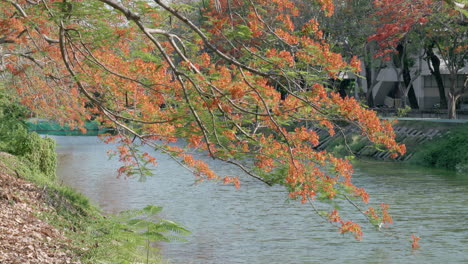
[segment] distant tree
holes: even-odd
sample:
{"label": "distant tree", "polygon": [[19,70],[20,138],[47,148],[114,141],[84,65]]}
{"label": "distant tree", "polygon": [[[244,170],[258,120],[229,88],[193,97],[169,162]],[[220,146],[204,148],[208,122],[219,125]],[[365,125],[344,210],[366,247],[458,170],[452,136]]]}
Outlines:
{"label": "distant tree", "polygon": [[[431,72],[434,76],[438,84],[441,100],[445,99],[445,90],[440,71],[441,58],[445,63],[450,73],[451,85],[449,89],[447,103],[442,103],[441,106],[448,106],[448,118],[456,118],[456,101],[467,92],[466,86],[456,87],[457,76],[466,63],[467,59],[466,49],[468,45],[466,16],[450,6],[440,1],[423,0],[413,1],[406,0],[390,1],[383,1],[375,1],[376,7],[376,15],[381,19],[382,23],[375,34],[368,39],[377,41],[381,47],[379,55],[389,59],[392,53],[398,54],[400,63],[398,64],[405,84],[402,88],[402,94],[406,95],[410,90],[410,85],[416,76],[410,77],[407,50],[412,45],[425,51]],[[416,34],[420,41],[408,41]]]}
{"label": "distant tree", "polygon": [[[467,17],[458,11],[446,5],[439,5],[434,7],[430,20],[425,27],[426,51],[430,70],[436,81],[441,95],[441,100],[447,100],[446,103],[440,105],[448,107],[448,118],[452,119],[456,119],[456,105],[461,96],[468,94],[467,79],[467,73],[461,74],[463,69],[468,62],[468,21]],[[445,95],[447,84],[443,82],[440,70],[440,64],[441,60],[446,65],[449,73],[450,86],[448,88],[447,99]],[[460,86],[459,78],[463,78],[464,83]]]}
{"label": "distant tree", "polygon": [[372,94],[373,88],[377,82],[376,79],[379,72],[384,66],[384,62],[375,56],[377,50],[374,43],[367,41],[367,38],[376,31],[376,27],[372,17],[374,11],[373,0],[335,0],[335,10],[333,16],[329,17],[325,16],[320,16],[319,20],[324,32],[324,37],[332,46],[334,51],[340,53],[349,60],[355,57],[359,58],[363,63],[362,67],[365,73],[364,80],[358,75],[357,82],[358,87],[363,87],[362,82],[366,82],[367,89],[366,96],[367,106],[374,107],[373,99],[374,95]]}
{"label": "distant tree", "polygon": [[415,1],[401,0],[394,1],[382,0],[374,0],[375,11],[374,15],[378,21],[378,25],[376,33],[370,36],[368,40],[372,40],[377,42],[379,46],[379,52],[376,54],[386,60],[392,61],[398,78],[399,82],[399,93],[402,98],[403,105],[407,105],[408,97],[412,108],[418,108],[418,104],[413,85],[413,81],[421,74],[420,70],[416,70],[411,73],[411,68],[415,63],[413,56],[421,56],[421,47],[418,47],[418,41],[414,41],[415,36],[418,37],[417,32],[423,24],[428,21],[427,17],[431,12],[430,5],[428,0],[419,0]]}

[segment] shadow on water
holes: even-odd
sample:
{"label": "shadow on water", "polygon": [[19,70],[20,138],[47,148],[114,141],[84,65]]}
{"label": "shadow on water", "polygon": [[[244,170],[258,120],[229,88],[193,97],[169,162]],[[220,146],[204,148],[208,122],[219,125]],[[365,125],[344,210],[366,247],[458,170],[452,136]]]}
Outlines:
{"label": "shadow on water", "polygon": [[424,167],[416,165],[396,162],[379,161],[371,160],[361,160],[353,162],[356,171],[364,173],[368,175],[373,175],[377,177],[384,177],[389,176],[410,178],[407,180],[415,180],[415,181],[428,179],[436,181],[444,181],[448,183],[453,183],[457,185],[468,185],[468,173],[454,171],[437,168]]}

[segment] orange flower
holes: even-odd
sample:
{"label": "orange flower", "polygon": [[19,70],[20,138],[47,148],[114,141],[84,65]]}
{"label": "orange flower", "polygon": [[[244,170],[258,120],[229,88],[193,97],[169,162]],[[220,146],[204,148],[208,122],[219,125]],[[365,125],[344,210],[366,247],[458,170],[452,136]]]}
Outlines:
{"label": "orange flower", "polygon": [[412,248],[415,249],[419,249],[420,247],[419,243],[420,237],[416,236],[413,234],[411,235],[412,239]]}
{"label": "orange flower", "polygon": [[339,215],[337,210],[335,208],[332,212],[327,215],[330,222],[340,222],[341,220],[340,216]]}

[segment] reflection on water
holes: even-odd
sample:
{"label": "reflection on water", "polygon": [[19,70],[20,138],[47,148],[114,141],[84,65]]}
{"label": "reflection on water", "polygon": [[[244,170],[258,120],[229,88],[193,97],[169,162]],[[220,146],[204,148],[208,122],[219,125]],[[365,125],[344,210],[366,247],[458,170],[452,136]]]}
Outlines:
{"label": "reflection on water", "polygon": [[[116,179],[116,169],[120,166],[116,160],[107,161],[106,151],[113,146],[101,143],[96,137],[55,137],[58,143],[59,161],[58,175],[64,183],[75,188],[89,197],[107,212],[114,212],[131,208],[141,208],[148,204],[164,206],[162,218],[174,220],[186,225],[192,232],[185,243],[162,243],[163,255],[174,263],[375,263],[468,263],[468,175],[458,175],[444,171],[428,170],[387,163],[364,162],[357,164],[355,183],[367,189],[375,201],[371,199],[374,206],[382,200],[391,205],[391,212],[395,222],[390,229],[408,239],[400,239],[385,236],[373,230],[365,230],[364,240],[359,242],[348,236],[343,236],[313,213],[309,207],[287,200],[287,195],[280,186],[270,187],[245,176],[233,167],[210,161],[222,175],[241,176],[241,189],[207,182],[195,186],[193,176],[164,155],[156,155],[159,165],[154,175],[142,183],[134,179]],[[410,236],[413,231],[420,236],[422,249],[417,251],[411,250]]]}

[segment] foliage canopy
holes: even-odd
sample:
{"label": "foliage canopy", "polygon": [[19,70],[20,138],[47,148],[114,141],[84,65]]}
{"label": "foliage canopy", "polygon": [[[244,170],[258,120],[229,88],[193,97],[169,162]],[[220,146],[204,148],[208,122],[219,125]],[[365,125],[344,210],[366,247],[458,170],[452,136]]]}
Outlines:
{"label": "foliage canopy", "polygon": [[[137,145],[145,144],[170,155],[195,174],[198,180],[211,179],[240,186],[239,178],[218,176],[204,161],[195,160],[190,153],[194,148],[203,151],[212,158],[236,165],[249,175],[268,184],[281,183],[287,187],[290,197],[314,205],[317,198],[323,201],[340,200],[357,206],[356,198],[365,204],[369,198],[365,190],[354,185],[351,180],[352,168],[350,162],[314,148],[320,143],[317,134],[310,127],[320,127],[334,134],[340,132],[339,121],[355,124],[372,141],[397,155],[405,152],[404,146],[396,143],[390,123],[380,121],[374,112],[364,108],[353,98],[341,97],[327,88],[327,82],[347,72],[359,71],[359,62],[354,58],[346,61],[327,44],[316,20],[303,14],[309,5],[316,5],[327,17],[334,12],[331,0],[305,1],[279,0],[218,0],[187,4],[157,0],[151,1],[42,1],[10,0],[1,2],[0,35],[4,70],[3,75],[8,78],[7,88],[16,90],[22,103],[41,116],[79,127],[92,118],[118,130],[118,134],[104,139],[120,143],[117,154],[124,165],[118,170],[123,175],[147,174],[146,165],[158,163],[150,154],[141,152]],[[329,221],[336,222],[341,233],[351,232],[359,239],[362,234],[360,226],[352,221],[341,219],[336,208],[326,208]],[[380,215],[372,208],[362,212],[375,224],[392,222],[387,212],[388,206],[383,204]],[[187,148],[176,147],[171,143],[185,139]]]}

